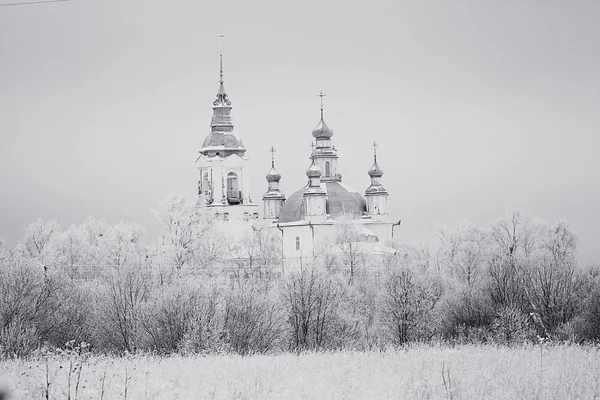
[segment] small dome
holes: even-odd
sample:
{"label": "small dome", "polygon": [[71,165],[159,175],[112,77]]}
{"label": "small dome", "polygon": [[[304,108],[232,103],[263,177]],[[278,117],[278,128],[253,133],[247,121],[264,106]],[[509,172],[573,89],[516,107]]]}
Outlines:
{"label": "small dome", "polygon": [[281,175],[276,171],[274,167],[272,167],[266,176],[267,181],[278,181],[281,179]]}
{"label": "small dome", "polygon": [[368,173],[370,177],[382,177],[384,173],[384,172],[378,165],[376,161],[370,169],[369,169]]}
{"label": "small dome", "polygon": [[312,178],[317,178],[321,176],[322,174],[322,170],[314,163],[314,159],[313,162],[306,172],[307,177]]}
{"label": "small dome", "polygon": [[317,139],[329,139],[333,136],[333,132],[326,124],[322,117],[320,121],[317,126],[312,132],[313,137]]}

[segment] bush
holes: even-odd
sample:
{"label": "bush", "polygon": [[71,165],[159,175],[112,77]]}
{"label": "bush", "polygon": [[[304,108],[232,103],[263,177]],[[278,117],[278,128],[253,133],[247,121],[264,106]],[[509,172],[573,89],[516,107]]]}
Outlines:
{"label": "bush", "polygon": [[383,320],[390,334],[392,342],[398,345],[403,345],[409,342],[431,339],[434,333],[433,317],[436,304],[439,298],[439,291],[434,282],[428,277],[418,275],[408,268],[402,268],[389,274],[385,284],[385,294],[383,308],[384,316]]}
{"label": "bush", "polygon": [[461,337],[470,340],[474,337],[478,338],[476,340],[486,341],[487,332],[494,318],[494,314],[489,297],[486,293],[478,289],[465,287],[459,289],[454,293],[447,293],[442,299],[439,304],[439,311],[441,314],[441,333],[444,337],[453,338]]}
{"label": "bush", "polygon": [[512,307],[505,307],[498,312],[497,316],[492,324],[492,329],[494,333],[494,339],[496,343],[508,345],[523,343],[523,342],[535,339],[535,332],[529,321],[529,317],[517,309]]}
{"label": "bush", "polygon": [[226,335],[226,340],[232,351],[242,355],[254,353],[263,353],[281,346],[284,340],[283,310],[274,292],[261,282],[250,279],[242,279],[230,289],[226,297],[223,329]]}
{"label": "bush", "polygon": [[193,284],[176,281],[167,286],[162,286],[154,291],[143,305],[141,323],[145,336],[143,347],[161,353],[171,353],[176,351],[180,346],[187,332],[191,330],[195,316],[200,314],[204,305],[203,292],[200,288]]}

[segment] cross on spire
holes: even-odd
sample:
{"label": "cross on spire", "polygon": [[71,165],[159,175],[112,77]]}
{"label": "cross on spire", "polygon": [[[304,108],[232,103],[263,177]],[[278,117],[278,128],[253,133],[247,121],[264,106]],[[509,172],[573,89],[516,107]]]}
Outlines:
{"label": "cross on spire", "polygon": [[269,151],[273,154],[271,155],[272,161],[272,166],[274,169],[274,154],[276,151],[274,147],[272,145]]}
{"label": "cross on spire", "polygon": [[323,103],[323,99],[326,95],[326,93],[325,95],[321,89],[319,96],[318,94],[318,97],[320,97],[320,102],[321,118],[323,118],[323,107],[324,109]]}
{"label": "cross on spire", "polygon": [[219,40],[220,52],[220,82],[223,82],[223,44],[222,42],[224,38],[224,36],[223,34],[219,34],[218,36]]}
{"label": "cross on spire", "polygon": [[377,149],[378,145],[375,140],[373,143],[374,159],[376,163]]}

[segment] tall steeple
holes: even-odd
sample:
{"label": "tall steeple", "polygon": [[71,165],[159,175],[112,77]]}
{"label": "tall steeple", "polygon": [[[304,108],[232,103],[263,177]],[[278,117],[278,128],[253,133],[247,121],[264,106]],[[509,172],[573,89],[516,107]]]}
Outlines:
{"label": "tall steeple", "polygon": [[382,184],[383,171],[379,166],[377,162],[377,149],[378,145],[375,141],[373,144],[373,157],[374,161],[372,166],[368,171],[371,180],[371,184],[367,189],[365,193],[367,204],[367,212],[371,217],[371,219],[378,220],[382,220],[386,218],[388,213],[387,202],[388,193]]}
{"label": "tall steeple", "polygon": [[200,152],[207,157],[212,157],[216,156],[225,157],[232,154],[236,154],[243,156],[246,150],[241,140],[234,131],[234,126],[231,114],[232,107],[224,86],[223,57],[222,43],[223,35],[219,35],[221,46],[219,56],[219,86],[216,98],[213,102],[213,114],[211,122],[211,132],[205,139]]}
{"label": "tall steeple", "polygon": [[259,218],[258,205],[253,203],[250,194],[250,182],[249,159],[245,157],[246,150],[242,142],[234,131],[234,127],[231,116],[232,106],[224,86],[224,76],[222,43],[223,35],[218,35],[221,44],[219,54],[219,71],[218,90],[215,99],[212,104],[213,113],[210,125],[210,133],[205,139],[200,150],[200,155],[196,161],[196,166],[199,172],[198,193],[204,201],[204,203],[212,209],[216,217],[225,220],[242,219],[247,220]]}
{"label": "tall steeple", "polygon": [[219,87],[217,95],[217,99],[213,103],[213,105],[216,106],[220,104],[227,106],[231,106],[231,103],[228,98],[224,86],[223,60],[222,40],[224,37],[223,35],[219,35],[220,43],[220,68]]}
{"label": "tall steeple", "polygon": [[326,95],[321,91],[319,95],[320,99],[320,120],[316,128],[312,132],[313,137],[316,139],[316,148],[313,152],[316,164],[319,166],[323,173],[321,177],[322,181],[341,181],[341,174],[337,174],[337,150],[331,145],[331,138],[334,133],[327,125],[324,120],[324,111],[323,100]]}
{"label": "tall steeple", "polygon": [[271,168],[266,176],[268,183],[268,191],[263,195],[264,219],[269,219],[274,220],[278,219],[282,207],[286,199],[285,195],[280,191],[279,184],[281,177],[281,175],[276,171],[274,163],[274,153],[276,151],[272,145],[270,151],[272,155]]}

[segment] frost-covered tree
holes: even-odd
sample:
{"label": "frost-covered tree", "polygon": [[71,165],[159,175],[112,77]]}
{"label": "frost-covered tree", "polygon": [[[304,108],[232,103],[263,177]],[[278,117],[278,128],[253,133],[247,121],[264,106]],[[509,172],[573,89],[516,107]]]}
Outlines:
{"label": "frost-covered tree", "polygon": [[539,322],[547,333],[554,332],[558,327],[571,321],[575,316],[580,305],[582,282],[582,277],[576,263],[575,252],[578,240],[567,224],[559,221],[556,225],[544,227],[540,236],[540,248],[537,256],[531,263],[526,275],[525,288],[529,307],[539,318]]}
{"label": "frost-covered tree", "polygon": [[56,221],[45,221],[39,218],[38,220],[28,225],[25,231],[25,234],[19,242],[17,246],[17,251],[21,253],[24,257],[31,258],[37,258],[44,264],[47,254],[47,247],[54,235],[60,231],[60,227]]}
{"label": "frost-covered tree", "polygon": [[394,342],[398,344],[402,344],[422,338],[429,338],[434,330],[433,317],[434,308],[441,294],[439,286],[429,276],[415,273],[411,268],[400,268],[391,272],[386,279],[385,284],[384,307],[384,323],[390,332]]}
{"label": "frost-covered tree", "polygon": [[252,231],[236,239],[232,238],[226,240],[230,262],[234,275],[237,277],[261,276],[259,277],[273,276],[273,272],[278,271],[281,265],[282,260],[281,255],[281,236],[278,230],[267,227],[255,227]]}
{"label": "frost-covered tree", "polygon": [[460,284],[470,287],[478,286],[483,280],[485,276],[485,270],[489,255],[489,243],[488,236],[482,231],[474,227],[469,223],[462,223],[456,229],[445,228],[441,228],[437,233],[439,249],[437,261],[448,274]]}
{"label": "frost-covered tree", "polygon": [[153,211],[162,227],[163,235],[159,242],[161,252],[169,263],[178,269],[195,262],[205,263],[215,258],[218,253],[216,244],[210,236],[214,233],[215,219],[195,196],[178,192],[169,195],[166,200],[160,203],[160,209]]}

